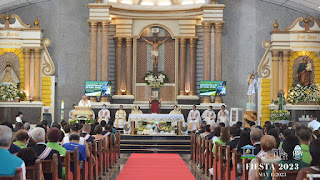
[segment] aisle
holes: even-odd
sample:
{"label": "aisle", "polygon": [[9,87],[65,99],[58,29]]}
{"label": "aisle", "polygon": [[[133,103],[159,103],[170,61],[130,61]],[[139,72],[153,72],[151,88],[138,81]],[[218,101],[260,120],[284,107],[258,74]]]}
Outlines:
{"label": "aisle", "polygon": [[195,180],[195,179],[191,172],[185,163],[178,154],[167,154],[149,153],[151,154],[145,153],[135,153],[131,155],[118,177],[117,180],[176,180]]}

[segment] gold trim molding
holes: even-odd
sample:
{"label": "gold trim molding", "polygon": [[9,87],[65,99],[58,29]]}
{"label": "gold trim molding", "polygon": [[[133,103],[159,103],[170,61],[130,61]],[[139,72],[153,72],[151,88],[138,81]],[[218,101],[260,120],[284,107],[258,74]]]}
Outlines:
{"label": "gold trim molding", "polygon": [[44,51],[43,59],[44,61],[42,68],[42,73],[46,76],[51,76],[55,71],[55,67],[50,55],[47,49],[47,47],[51,45],[50,39],[46,38],[44,39],[43,39],[42,43]]}

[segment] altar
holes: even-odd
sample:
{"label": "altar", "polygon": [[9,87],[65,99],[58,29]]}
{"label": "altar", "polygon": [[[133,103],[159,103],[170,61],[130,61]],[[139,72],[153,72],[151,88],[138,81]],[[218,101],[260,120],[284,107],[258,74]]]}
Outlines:
{"label": "altar", "polygon": [[150,123],[150,122],[152,123],[157,122],[162,123],[166,122],[165,123],[171,122],[171,126],[173,127],[176,126],[178,121],[182,121],[183,122],[185,121],[184,118],[183,114],[130,114],[128,120],[130,124],[131,121],[135,121],[135,127],[137,127],[139,123],[137,122],[142,121],[144,121]]}

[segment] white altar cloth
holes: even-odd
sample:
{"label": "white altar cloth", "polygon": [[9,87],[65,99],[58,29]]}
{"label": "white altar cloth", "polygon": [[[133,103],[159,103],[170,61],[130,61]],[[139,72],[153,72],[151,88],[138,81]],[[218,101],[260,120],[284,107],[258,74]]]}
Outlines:
{"label": "white altar cloth", "polygon": [[135,121],[135,125],[137,128],[138,122],[138,121],[142,121],[140,120],[151,122],[159,122],[163,121],[167,122],[171,122],[172,127],[173,126],[176,126],[178,121],[183,121],[184,123],[184,116],[181,114],[130,114],[128,119],[129,123],[131,121]]}

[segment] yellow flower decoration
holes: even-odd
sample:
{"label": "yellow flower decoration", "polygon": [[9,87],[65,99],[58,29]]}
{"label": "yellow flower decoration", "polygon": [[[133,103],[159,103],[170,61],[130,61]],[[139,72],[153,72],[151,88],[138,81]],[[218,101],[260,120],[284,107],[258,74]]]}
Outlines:
{"label": "yellow flower decoration", "polygon": [[306,92],[307,95],[309,95],[311,91],[309,90],[311,89],[307,89]]}

